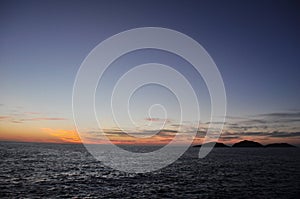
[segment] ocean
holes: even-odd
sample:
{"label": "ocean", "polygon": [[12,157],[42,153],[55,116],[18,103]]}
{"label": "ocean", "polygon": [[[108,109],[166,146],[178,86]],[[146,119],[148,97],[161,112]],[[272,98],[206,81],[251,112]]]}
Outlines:
{"label": "ocean", "polygon": [[300,198],[300,148],[216,148],[207,156],[203,159],[198,159],[199,148],[191,148],[180,158],[172,164],[160,170],[149,173],[140,174],[120,172],[107,167],[92,157],[81,144],[50,144],[32,143],[0,142],[0,198],[122,198]]}

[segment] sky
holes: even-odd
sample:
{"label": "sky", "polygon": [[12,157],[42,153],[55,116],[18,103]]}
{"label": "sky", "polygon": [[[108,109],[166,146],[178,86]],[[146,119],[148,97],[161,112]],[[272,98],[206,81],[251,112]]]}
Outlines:
{"label": "sky", "polygon": [[[263,143],[284,142],[300,145],[300,60],[300,6],[299,1],[136,1],[18,1],[0,1],[0,140],[47,142],[80,142],[73,119],[72,108],[72,91],[78,69],[89,52],[102,41],[120,32],[134,28],[145,27],[160,27],[172,29],[186,34],[201,44],[210,55],[218,67],[224,82],[227,98],[227,114],[226,121],[220,141],[230,144],[243,139],[255,140]],[[123,141],[130,143],[168,143],[177,131],[173,127],[177,126],[180,115],[176,98],[168,89],[155,85],[148,85],[136,91],[130,104],[132,118],[136,124],[134,127],[125,119],[127,115],[121,116],[121,126],[116,125],[108,109],[107,103],[113,87],[122,74],[139,64],[156,62],[171,66],[185,76],[195,90],[201,111],[201,121],[194,121],[193,118],[181,125],[185,134],[194,130],[190,124],[195,122],[199,124],[197,140],[201,141],[206,132],[210,116],[210,105],[209,94],[201,75],[197,74],[190,64],[174,54],[152,49],[148,49],[129,53],[121,57],[114,62],[98,85],[95,97],[96,114],[103,125],[104,130],[116,144]],[[125,135],[121,129],[125,129],[139,135],[151,134],[165,123],[167,125],[153,138],[134,139]],[[160,107],[154,106],[151,113],[147,110],[154,104],[164,105],[167,112],[167,117]],[[98,130],[91,128],[84,132],[94,135]],[[91,137],[92,142],[97,142],[96,137]],[[118,99],[116,103],[121,103],[122,99]]]}

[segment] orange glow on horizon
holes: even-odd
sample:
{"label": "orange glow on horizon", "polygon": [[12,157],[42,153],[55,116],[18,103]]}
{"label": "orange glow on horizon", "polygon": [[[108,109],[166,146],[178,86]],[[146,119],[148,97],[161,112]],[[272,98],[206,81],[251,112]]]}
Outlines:
{"label": "orange glow on horizon", "polygon": [[46,128],[42,128],[42,132],[43,131],[56,138],[62,142],[63,143],[81,143],[81,139],[80,138],[75,130],[70,130],[56,129]]}
{"label": "orange glow on horizon", "polygon": [[[0,128],[0,140],[7,141],[33,142],[50,143],[71,143],[78,144],[82,143],[82,140],[78,134],[76,130],[68,129],[42,128],[35,128],[31,126],[20,126],[16,125],[12,126],[3,126],[3,124]],[[126,134],[121,132],[112,134],[107,133],[106,135],[110,142],[106,140],[101,140],[95,136],[87,134],[86,135],[87,138],[83,138],[85,144],[108,144],[112,143],[118,145],[161,145],[165,145],[171,142],[174,137],[173,132],[166,131],[161,134],[157,134],[151,137],[145,138],[137,138]],[[250,140],[258,142],[264,145],[272,143],[279,143],[286,142],[290,144],[299,145],[299,139],[291,138],[281,138],[262,136],[243,136],[236,138],[229,139],[221,136],[217,141],[229,145],[239,142],[243,140]],[[204,137],[196,137],[193,141],[192,145],[202,144]],[[181,140],[180,144],[184,144],[188,143],[189,136],[185,139]],[[211,141],[216,141],[214,140],[208,140]],[[80,136],[85,136],[84,134]]]}

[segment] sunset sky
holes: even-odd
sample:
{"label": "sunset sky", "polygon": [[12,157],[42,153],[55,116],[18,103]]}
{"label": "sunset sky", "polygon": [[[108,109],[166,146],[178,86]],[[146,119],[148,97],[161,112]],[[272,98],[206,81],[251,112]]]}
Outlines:
{"label": "sunset sky", "polygon": [[[93,48],[108,37],[129,29],[141,27],[162,27],[177,30],[193,38],[203,46],[214,60],[223,78],[227,96],[227,115],[224,129],[220,141],[230,144],[239,140],[248,139],[258,141],[262,143],[283,142],[300,145],[300,11],[299,1],[157,1],[22,1],[1,1],[0,8],[0,140],[46,142],[64,142],[81,143],[74,126],[72,110],[72,89],[78,69],[85,58]],[[199,125],[197,142],[201,142],[208,126],[210,115],[210,101],[208,91],[203,80],[186,61],[170,53],[150,49],[133,52],[121,57],[113,63],[99,88],[101,92],[96,93],[96,111],[105,131],[113,142],[120,143],[156,144],[169,142],[177,131],[173,128],[178,124],[179,113],[178,103],[168,90],[154,85],[147,86],[135,93],[131,114],[138,127],[132,129],[129,124],[124,123],[125,128],[131,129],[135,134],[148,135],[166,121],[166,127],[152,138],[140,139],[133,139],[125,135],[114,122],[111,115],[107,113],[106,98],[121,75],[136,65],[152,62],[162,63],[171,66],[185,76],[196,91],[201,111],[201,121],[190,120],[181,125],[183,132],[177,132],[187,134],[193,130],[189,124],[197,122]],[[147,110],[151,104],[163,104],[169,112],[167,118],[162,119],[163,114],[159,112],[149,116]],[[92,144],[102,142],[92,138],[98,129],[88,129]],[[152,126],[148,128],[149,121]]]}

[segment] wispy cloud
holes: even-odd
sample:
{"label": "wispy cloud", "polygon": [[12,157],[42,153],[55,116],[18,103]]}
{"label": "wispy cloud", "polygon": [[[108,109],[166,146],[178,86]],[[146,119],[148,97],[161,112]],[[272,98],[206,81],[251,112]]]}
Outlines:
{"label": "wispy cloud", "polygon": [[42,132],[43,131],[49,134],[49,135],[54,137],[62,142],[75,143],[81,143],[81,140],[78,135],[76,131],[74,130],[55,129],[50,128],[42,128]]}
{"label": "wispy cloud", "polygon": [[[229,117],[219,139],[225,142],[229,142],[240,139],[256,139],[260,140],[265,139],[291,139],[300,140],[300,112],[294,111],[286,112],[268,113],[243,117]],[[159,124],[164,122],[168,122],[168,124],[156,129],[145,126],[139,128],[135,130],[131,130],[127,133],[117,128],[104,129],[106,136],[113,142],[121,144],[132,143],[138,144],[159,143],[165,144],[171,141],[177,133],[186,136],[187,139],[191,139],[195,132],[197,132],[195,140],[200,142],[207,134],[207,130],[210,124],[211,123],[205,121],[201,122],[191,122],[179,123],[169,119],[155,118],[144,118],[144,120]],[[41,113],[37,112],[18,112],[20,113],[8,114],[0,116],[0,122],[23,123],[28,122],[51,121],[64,121],[69,119],[60,117],[53,117],[45,116]],[[71,130],[43,128],[43,132],[47,132],[51,136],[62,142],[81,142],[76,132]],[[81,134],[84,139],[91,143],[101,143],[103,134],[96,131],[92,131]],[[212,138],[216,135],[212,134]]]}
{"label": "wispy cloud", "polygon": [[65,118],[53,117],[41,117],[37,118],[32,118],[22,119],[19,121],[45,121],[49,120],[47,121],[53,121],[51,120],[55,121],[66,120],[69,120]]}
{"label": "wispy cloud", "polygon": [[299,137],[300,139],[300,132],[285,132],[273,131],[271,132],[226,132],[222,133],[221,137],[224,139],[226,138],[227,139],[234,138],[234,139],[238,138],[251,137],[270,137],[268,138],[277,137],[284,138]]}
{"label": "wispy cloud", "polygon": [[171,119],[156,118],[145,118],[146,121],[153,122],[170,123],[171,121]]}
{"label": "wispy cloud", "polygon": [[35,115],[43,114],[40,112],[24,112],[24,114]]}
{"label": "wispy cloud", "polygon": [[248,132],[246,131],[252,132],[256,131],[267,132],[277,131],[286,132],[299,131],[300,129],[300,112],[298,111],[288,111],[284,112],[281,112],[267,113],[255,115],[250,116],[242,118],[237,118],[233,117],[229,119],[225,126],[225,130],[228,131],[234,131],[235,133],[244,132]]}
{"label": "wispy cloud", "polygon": [[283,138],[292,137],[300,137],[300,132],[292,132],[288,133],[284,132],[278,132],[276,131],[269,135],[271,137],[279,137]]}
{"label": "wispy cloud", "polygon": [[11,119],[11,116],[0,116],[0,121],[3,120]]}
{"label": "wispy cloud", "polygon": [[9,115],[6,115],[0,116],[0,121],[4,121],[14,123],[20,123],[32,121],[61,121],[68,120],[67,118],[59,117],[31,117],[35,115],[40,115],[40,113],[36,112],[25,112],[23,113],[13,113]]}
{"label": "wispy cloud", "polygon": [[292,118],[296,117],[299,118],[300,116],[300,112],[278,112],[274,113],[269,113],[256,115],[259,116],[271,117],[276,118],[282,118],[287,117]]}
{"label": "wispy cloud", "polygon": [[[131,132],[128,134],[120,130],[116,129],[106,129],[102,131],[104,132],[106,137],[112,142],[116,144],[165,144],[171,141],[178,131],[166,129],[159,130],[155,130],[149,131],[150,130],[141,131],[137,131]],[[82,133],[82,137],[85,142],[96,143],[103,143],[103,134],[99,132],[95,131],[89,131],[91,132]]]}
{"label": "wispy cloud", "polygon": [[[269,140],[278,138],[287,139],[291,138],[296,140],[300,139],[299,127],[300,113],[298,112],[287,112],[283,113],[270,113],[244,117],[233,117],[225,123],[225,126],[223,132],[218,140],[226,142],[232,142],[243,139],[264,140]],[[171,122],[165,129],[159,130],[152,130],[140,128],[139,130],[133,131],[128,134],[118,129],[106,129],[105,131],[110,140],[114,142],[122,143],[122,141],[128,143],[153,143],[155,142],[166,143],[172,140],[177,133],[184,135],[190,140],[196,131],[198,133],[194,139],[195,142],[201,142],[207,135],[207,130],[210,123],[206,122],[186,123],[182,124]],[[145,120],[153,122],[162,122],[166,120],[159,118],[145,118]],[[213,139],[217,134],[212,133],[210,138]],[[144,136],[147,138],[140,138],[140,136]],[[90,138],[93,139],[92,133]]]}

